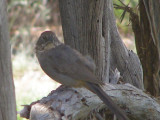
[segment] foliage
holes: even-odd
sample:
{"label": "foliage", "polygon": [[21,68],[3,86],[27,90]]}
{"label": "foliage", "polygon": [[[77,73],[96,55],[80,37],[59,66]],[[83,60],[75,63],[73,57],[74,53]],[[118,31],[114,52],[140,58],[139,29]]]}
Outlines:
{"label": "foliage", "polygon": [[[121,9],[114,9],[115,17],[116,15],[117,25],[121,33],[125,34],[125,35],[129,33],[130,35],[132,31],[131,25],[129,19],[129,13],[128,13]],[[113,3],[117,5],[125,7],[126,6],[130,7],[136,12],[138,12],[138,0],[113,0]],[[124,19],[123,17],[124,14]]]}
{"label": "foliage", "polygon": [[[25,50],[26,53],[30,55],[33,55],[32,51],[33,51],[34,46],[33,46],[37,35],[38,33],[36,32],[47,27],[49,22],[51,18],[51,9],[52,9],[49,2],[46,0],[36,0],[32,1],[24,0],[11,0],[8,4],[9,22],[10,33],[12,46],[12,50],[13,54],[16,54]],[[53,0],[53,4],[54,2],[56,0]]]}

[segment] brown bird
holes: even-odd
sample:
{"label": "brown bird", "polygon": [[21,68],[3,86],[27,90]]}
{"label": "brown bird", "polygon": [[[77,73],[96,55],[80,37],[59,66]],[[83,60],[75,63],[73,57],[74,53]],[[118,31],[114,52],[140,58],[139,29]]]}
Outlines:
{"label": "brown bird", "polygon": [[119,108],[106,93],[102,90],[101,86],[104,83],[97,79],[97,78],[94,73],[95,69],[95,63],[85,57],[80,53],[77,50],[73,49],[67,45],[63,44],[59,41],[54,33],[50,31],[46,31],[41,34],[36,44],[36,55],[40,64],[41,67],[46,74],[53,79],[58,82],[64,85],[74,87],[84,87],[96,94],[109,108],[116,115],[119,120],[129,120],[129,119],[125,114],[122,109]]}

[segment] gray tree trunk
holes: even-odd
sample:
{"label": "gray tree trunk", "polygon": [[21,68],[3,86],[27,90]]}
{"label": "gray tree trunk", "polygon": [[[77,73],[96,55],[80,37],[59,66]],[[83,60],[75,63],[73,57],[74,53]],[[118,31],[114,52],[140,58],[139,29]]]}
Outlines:
{"label": "gray tree trunk", "polygon": [[12,72],[11,59],[11,52],[9,40],[8,23],[7,17],[6,0],[0,0],[0,120],[16,120],[16,107],[15,96],[13,80]]}
{"label": "gray tree trunk", "polygon": [[[84,55],[90,55],[94,60],[96,64],[97,68],[96,73],[100,80],[105,79],[108,83],[109,81],[107,74],[108,74],[107,67],[107,57],[106,52],[108,52],[107,49],[111,49],[110,48],[109,44],[106,43],[109,42],[105,40],[103,34],[102,36],[102,32],[104,33],[106,38],[109,36],[107,36],[108,34],[106,30],[106,32],[102,31],[103,12],[104,10],[104,0],[100,0],[96,2],[95,0],[64,0],[66,1],[60,0],[59,2],[60,6],[60,10],[62,21],[63,32],[65,44],[67,44],[81,52]],[[107,25],[104,27],[108,27]]]}
{"label": "gray tree trunk", "polygon": [[64,38],[65,43],[76,49],[82,53],[84,55],[90,55],[94,60],[96,64],[97,68],[96,75],[100,78],[98,79],[102,80],[106,82],[109,82],[109,73],[111,77],[112,76],[112,72],[117,68],[119,70],[124,82],[129,83],[130,83],[141,89],[143,89],[143,78],[141,65],[138,58],[136,54],[131,51],[127,50],[121,39],[117,29],[114,15],[113,10],[112,1],[110,0],[64,0],[60,0],[59,2],[60,6],[60,10],[62,21],[62,23]]}

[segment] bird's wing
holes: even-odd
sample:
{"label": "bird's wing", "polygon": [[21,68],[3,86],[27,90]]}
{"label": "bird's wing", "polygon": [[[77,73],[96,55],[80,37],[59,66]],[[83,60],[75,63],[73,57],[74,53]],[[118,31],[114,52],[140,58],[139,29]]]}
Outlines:
{"label": "bird's wing", "polygon": [[52,62],[52,68],[56,70],[57,72],[62,73],[62,74],[72,78],[72,79],[76,80],[80,80],[89,82],[98,84],[102,84],[102,82],[96,78],[96,77],[93,72],[93,70],[89,69],[90,64],[89,60],[88,60],[84,57],[77,51],[73,49],[66,45],[61,45],[48,51],[48,55],[50,62],[51,64]]}

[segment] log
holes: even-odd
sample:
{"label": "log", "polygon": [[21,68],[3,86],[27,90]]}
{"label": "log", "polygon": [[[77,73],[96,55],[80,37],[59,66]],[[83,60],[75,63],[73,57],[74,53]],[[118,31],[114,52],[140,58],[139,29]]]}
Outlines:
{"label": "log", "polygon": [[[102,120],[105,118],[104,115],[98,113],[103,110],[105,114],[110,115],[111,113],[103,103],[96,95],[89,91],[83,88],[71,88],[63,86],[62,86],[57,89],[51,92],[48,96],[43,98],[40,100],[35,102],[30,105],[24,106],[24,110],[20,111],[20,116],[23,117],[29,116],[28,117],[27,119],[34,120],[61,120],[59,119],[66,120],[81,120],[88,119],[92,117],[94,117],[98,119],[101,118]],[[130,84],[115,84],[117,85],[109,84],[104,84],[103,89],[114,101],[116,103],[124,110],[129,117],[130,119],[139,120],[160,120],[160,105],[157,100],[141,90],[135,87]]]}

